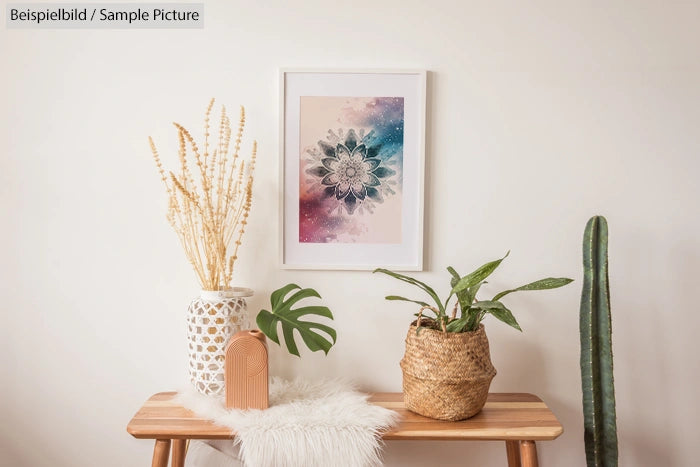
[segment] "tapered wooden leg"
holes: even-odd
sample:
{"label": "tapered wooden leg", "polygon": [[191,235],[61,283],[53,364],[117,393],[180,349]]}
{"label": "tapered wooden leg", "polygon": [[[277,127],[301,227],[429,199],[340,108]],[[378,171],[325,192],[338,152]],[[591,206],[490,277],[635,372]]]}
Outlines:
{"label": "tapered wooden leg", "polygon": [[187,440],[183,439],[174,439],[172,443],[172,456],[171,467],[184,467],[185,463],[186,451],[186,444]]}
{"label": "tapered wooden leg", "polygon": [[506,442],[505,440],[506,446],[508,463],[508,467],[521,467],[520,445],[518,440],[507,440]]}
{"label": "tapered wooden leg", "polygon": [[538,463],[536,445],[535,441],[525,440],[527,441],[520,441],[520,451],[522,467],[538,467]]}
{"label": "tapered wooden leg", "polygon": [[170,439],[157,439],[155,443],[152,463],[152,467],[167,467],[169,457],[171,441]]}

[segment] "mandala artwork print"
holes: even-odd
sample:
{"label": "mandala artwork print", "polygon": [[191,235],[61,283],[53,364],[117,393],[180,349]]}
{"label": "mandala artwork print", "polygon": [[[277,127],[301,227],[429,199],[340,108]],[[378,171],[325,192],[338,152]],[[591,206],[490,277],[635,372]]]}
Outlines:
{"label": "mandala artwork print", "polygon": [[300,173],[299,242],[304,243],[400,243],[402,239],[402,188],[404,133],[404,99],[400,97],[349,97],[301,96],[300,101]]}

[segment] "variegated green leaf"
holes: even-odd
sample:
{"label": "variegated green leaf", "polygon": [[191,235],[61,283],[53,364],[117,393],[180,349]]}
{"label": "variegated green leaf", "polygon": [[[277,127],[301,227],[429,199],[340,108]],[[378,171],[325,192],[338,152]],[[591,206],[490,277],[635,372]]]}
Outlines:
{"label": "variegated green leaf", "polygon": [[498,300],[504,296],[513,292],[519,291],[536,290],[542,290],[558,288],[571,283],[574,279],[564,278],[545,278],[522,286],[514,289],[504,291],[496,295],[492,300]]}
{"label": "variegated green leaf", "polygon": [[372,272],[375,273],[379,272],[416,286],[420,288],[426,292],[433,300],[436,304],[438,309],[439,309],[440,313],[444,313],[445,309],[438,296],[435,291],[431,287],[424,283],[418,280],[402,274],[396,273],[387,269],[381,268],[377,268]]}
{"label": "variegated green leaf", "polygon": [[385,298],[386,300],[395,301],[405,301],[414,303],[422,306],[429,307],[431,306],[425,302],[422,301],[409,299],[404,297],[391,295],[392,296],[386,296]]}
{"label": "variegated green leaf", "polygon": [[504,307],[502,308],[492,308],[485,311],[501,321],[518,330],[522,332],[522,330],[510,310]]}
{"label": "variegated green leaf", "polygon": [[509,254],[509,252],[502,258],[485,264],[473,272],[463,277],[453,286],[452,291],[456,293],[474,286],[487,278],[501,263]]}

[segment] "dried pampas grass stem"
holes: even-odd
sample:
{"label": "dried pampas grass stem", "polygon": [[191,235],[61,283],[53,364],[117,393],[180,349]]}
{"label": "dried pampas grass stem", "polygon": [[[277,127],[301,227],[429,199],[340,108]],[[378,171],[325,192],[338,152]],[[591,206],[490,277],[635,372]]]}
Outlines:
{"label": "dried pampas grass stem", "polygon": [[[232,153],[229,153],[232,130],[226,110],[222,105],[218,126],[218,141],[212,149],[210,145],[210,118],[214,103],[212,98],[205,113],[203,153],[187,129],[178,123],[174,123],[178,133],[178,143],[179,171],[165,171],[153,139],[149,137],[151,151],[168,196],[167,220],[175,231],[203,289],[214,290],[230,287],[238,252],[247,223],[252,201],[253,176],[257,154],[257,141],[253,142],[250,158],[247,163],[240,156],[240,149],[245,123],[245,108],[241,107]],[[228,246],[235,237],[231,255]],[[216,124],[213,131],[217,133]],[[197,172],[197,180],[193,174]]]}

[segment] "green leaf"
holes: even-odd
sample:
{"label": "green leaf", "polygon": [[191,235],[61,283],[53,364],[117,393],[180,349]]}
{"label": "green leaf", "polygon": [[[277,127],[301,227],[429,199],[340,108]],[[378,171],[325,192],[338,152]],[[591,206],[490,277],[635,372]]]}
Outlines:
{"label": "green leaf", "polygon": [[271,295],[271,305],[273,309],[278,307],[284,296],[286,296],[289,291],[296,289],[300,289],[301,287],[295,284],[290,283],[283,287],[275,291]]}
{"label": "green leaf", "polygon": [[451,286],[454,287],[461,277],[456,271],[453,267],[449,266],[448,265],[447,270],[452,276]]}
{"label": "green leaf", "polygon": [[483,317],[483,312],[475,308],[469,307],[467,311],[464,316],[466,317],[466,322],[465,331],[469,332],[476,330]]}
{"label": "green leaf", "polygon": [[502,308],[494,308],[485,311],[492,315],[499,320],[522,332],[522,330],[510,310],[504,307]]}
{"label": "green leaf", "polygon": [[427,292],[437,305],[437,306],[441,314],[445,312],[445,309],[438,296],[432,288],[426,284],[418,280],[405,275],[399,274],[383,268],[378,268],[373,271],[373,273],[379,272],[416,286]]}
{"label": "green leaf", "polygon": [[431,307],[426,302],[415,300],[409,299],[404,297],[391,295],[392,296],[386,296],[385,298],[386,300],[395,301],[405,301],[415,303],[422,306]]}
{"label": "green leaf", "polygon": [[482,281],[473,286],[468,289],[470,298],[473,302],[475,298],[476,300],[476,295],[480,289],[483,284],[487,283],[486,281]]}
{"label": "green leaf", "polygon": [[[320,334],[316,333],[300,333],[301,336],[308,348],[312,351],[324,350],[325,354],[328,352],[323,349],[329,349],[334,344]],[[311,323],[308,328],[315,328],[323,331],[333,338],[333,342],[335,342],[336,334],[334,330],[328,326],[317,323]]]}
{"label": "green leaf", "polygon": [[[460,305],[461,315],[463,317],[472,301],[474,296],[470,293],[470,289],[466,289],[456,293],[458,301]],[[446,269],[451,273],[452,277],[450,284],[453,288],[460,281],[460,277],[456,270],[451,266]],[[456,294],[452,289],[445,303],[445,309],[447,309],[448,304],[451,297]]]}
{"label": "green leaf", "polygon": [[496,295],[492,300],[497,300],[510,293],[518,291],[537,290],[542,290],[558,288],[568,284],[573,281],[573,279],[565,278],[546,278],[522,286],[514,289],[504,291]]}
{"label": "green leaf", "polygon": [[[321,298],[319,294],[313,289],[303,289],[295,284],[289,284],[271,293],[270,299],[273,311],[261,310],[257,316],[256,322],[261,331],[275,343],[280,344],[278,333],[278,324],[281,324],[284,338],[287,349],[293,355],[300,356],[294,335],[295,329],[306,345],[312,351],[324,350],[325,355],[335,343],[337,338],[336,331],[328,325],[298,319],[303,316],[312,315],[333,319],[331,311],[326,306],[304,306],[293,309],[292,306],[301,300],[312,297]],[[286,295],[295,289],[300,289],[291,296],[285,300]],[[329,336],[332,342],[323,335],[315,331],[321,331]]]}
{"label": "green leaf", "polygon": [[256,318],[256,322],[259,328],[266,336],[279,345],[280,343],[279,338],[277,334],[277,329],[276,322],[274,316],[267,310],[262,309],[259,313]]}
{"label": "green leaf", "polygon": [[469,288],[469,293],[472,297],[472,302],[476,297],[476,295],[482,285],[487,284],[489,283],[485,281],[482,281],[477,284],[470,287]]}
{"label": "green leaf", "polygon": [[[504,319],[498,318],[502,320],[507,319],[510,312],[501,302],[496,301],[482,300],[473,303],[471,306],[467,315],[467,320],[466,331],[473,331],[477,329],[485,314],[489,313],[503,317]],[[514,318],[511,320],[517,325]]]}
{"label": "green leaf", "polygon": [[[456,270],[452,267],[448,265],[447,270],[452,276],[450,284],[451,288],[459,281],[460,277]],[[449,303],[451,299],[454,294],[455,293],[451,291],[444,303],[444,309],[447,310]],[[459,294],[457,294],[458,301],[462,304],[462,300]],[[463,306],[460,307],[463,308]]]}
{"label": "green leaf", "polygon": [[501,302],[495,301],[484,300],[482,301],[478,301],[473,303],[470,307],[482,310],[499,309],[505,309],[505,306]]}
{"label": "green leaf", "polygon": [[467,323],[467,318],[465,315],[464,317],[457,319],[453,320],[446,325],[446,328],[447,332],[462,332]]}
{"label": "green leaf", "polygon": [[287,312],[287,317],[291,319],[296,319],[302,316],[313,314],[331,319],[334,319],[330,311],[327,307],[321,306],[306,306],[301,308],[300,308]]}
{"label": "green leaf", "polygon": [[289,326],[284,326],[283,324],[282,329],[287,349],[290,353],[299,357],[301,357],[297,347],[293,334],[294,328]]}
{"label": "green leaf", "polygon": [[[292,306],[302,299],[311,297],[322,298],[314,289],[301,289],[295,293],[285,301],[281,302],[280,301],[276,307],[273,306],[273,313],[278,313],[281,311],[286,311],[290,310]],[[297,285],[296,288],[300,288]]]}
{"label": "green leaf", "polygon": [[452,291],[453,293],[457,293],[474,286],[481,282],[489,276],[509,254],[508,251],[503,258],[485,264],[473,272],[463,277],[453,286]]}

